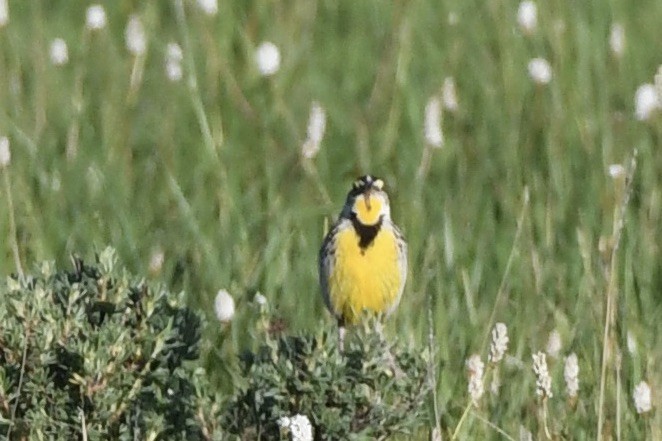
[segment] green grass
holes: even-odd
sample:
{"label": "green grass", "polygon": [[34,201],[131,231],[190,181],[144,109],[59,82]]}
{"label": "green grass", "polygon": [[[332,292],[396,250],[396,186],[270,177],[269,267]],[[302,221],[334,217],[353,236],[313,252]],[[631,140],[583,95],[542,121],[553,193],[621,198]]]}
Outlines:
{"label": "green grass", "polygon": [[[11,139],[12,162],[5,172],[11,185],[19,251],[24,267],[44,258],[65,262],[72,251],[86,255],[111,243],[134,272],[147,273],[152,251],[162,248],[166,260],[157,278],[188,293],[191,305],[211,314],[216,290],[227,287],[237,302],[237,316],[229,330],[210,321],[208,364],[223,391],[232,388],[224,368],[241,349],[253,345],[249,332],[255,319],[252,297],[259,290],[292,331],[334,327],[318,292],[316,259],[326,222],[337,215],[352,179],[367,172],[384,177],[391,194],[393,215],[409,240],[410,272],[402,303],[387,325],[387,333],[426,348],[429,328],[423,312],[431,304],[437,362],[437,400],[445,432],[454,432],[468,402],[464,361],[475,351],[485,356],[491,317],[508,325],[511,355],[523,363],[502,368],[502,389],[462,422],[460,439],[503,439],[482,417],[517,439],[520,425],[539,433],[531,353],[544,349],[550,331],[560,330],[564,353],[577,352],[581,369],[578,408],[571,410],[564,399],[562,359],[551,361],[554,395],[547,404],[551,431],[568,439],[596,439],[607,287],[614,289],[616,318],[609,342],[623,355],[617,384],[613,358],[608,362],[604,405],[605,433],[625,439],[661,439],[661,412],[643,418],[635,413],[631,391],[640,380],[648,380],[659,408],[662,317],[660,258],[662,199],[661,116],[645,123],[634,119],[633,96],[639,84],[651,82],[660,61],[659,43],[662,2],[650,0],[628,1],[539,2],[539,30],[528,38],[516,26],[517,1],[363,1],[220,2],[217,16],[207,17],[189,0],[178,14],[177,2],[106,2],[109,27],[92,33],[84,29],[86,2],[10,1],[10,22],[0,32],[0,131]],[[444,116],[445,148],[433,151],[428,173],[417,174],[424,154],[423,108],[448,75],[456,79],[461,110]],[[598,244],[609,242],[625,185],[607,175],[610,163],[627,163],[636,147],[638,162],[612,278],[607,270],[610,262]],[[321,151],[312,162],[300,158],[311,101],[318,100],[327,111],[327,128]],[[147,27],[149,46],[145,59],[136,61],[124,46],[124,27],[130,13],[138,13]],[[0,205],[1,273],[16,272],[5,185]],[[283,62],[277,74],[265,79],[256,69],[252,51],[265,39],[279,46]],[[184,49],[185,80],[174,84],[165,78],[164,55],[169,41],[178,41]],[[535,86],[528,77],[526,63],[539,55],[551,61],[554,76],[549,86]],[[615,20],[625,25],[627,45],[622,59],[613,58],[608,45],[609,28]],[[70,61],[65,67],[53,67],[47,49],[55,36],[68,41]],[[636,354],[625,348],[628,331],[637,339]],[[130,84],[131,70],[145,68],[140,82]],[[460,17],[456,26],[447,24],[450,11]]]}

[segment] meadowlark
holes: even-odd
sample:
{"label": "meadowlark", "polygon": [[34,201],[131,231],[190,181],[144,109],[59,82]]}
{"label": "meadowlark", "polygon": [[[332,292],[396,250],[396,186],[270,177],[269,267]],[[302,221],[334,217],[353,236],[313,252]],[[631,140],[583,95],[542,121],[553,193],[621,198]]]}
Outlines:
{"label": "meadowlark", "polygon": [[407,244],[400,231],[391,219],[389,199],[384,189],[384,181],[368,174],[357,179],[348,193],[346,201],[338,219],[324,239],[319,255],[319,274],[322,293],[325,304],[338,321],[341,349],[343,342],[345,325],[357,323],[365,310],[387,317],[397,306],[405,285],[407,270]]}

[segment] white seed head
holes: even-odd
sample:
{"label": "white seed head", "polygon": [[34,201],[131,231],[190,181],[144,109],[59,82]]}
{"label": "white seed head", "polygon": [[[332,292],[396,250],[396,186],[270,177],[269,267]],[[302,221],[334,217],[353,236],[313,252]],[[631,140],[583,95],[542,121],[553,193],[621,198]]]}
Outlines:
{"label": "white seed head", "polygon": [[138,56],[144,54],[147,48],[147,40],[143,24],[139,16],[134,14],[130,16],[125,31],[125,39],[127,48],[134,56]]}
{"label": "white seed head", "polygon": [[636,338],[634,334],[631,330],[628,330],[626,339],[627,341],[627,347],[628,351],[631,355],[635,355],[637,351],[637,343]]}
{"label": "white seed head", "polygon": [[105,10],[102,5],[96,4],[87,8],[86,15],[86,27],[90,30],[97,30],[101,29],[105,27],[107,22]]}
{"label": "white seed head", "polygon": [[256,50],[255,58],[258,69],[263,76],[269,76],[274,74],[279,70],[280,64],[280,53],[278,47],[271,42],[262,42]]}
{"label": "white seed head", "polygon": [[49,54],[52,65],[59,66],[65,65],[69,59],[68,52],[68,47],[65,41],[61,38],[55,38],[50,45]]}
{"label": "white seed head", "polygon": [[322,140],[325,132],[326,120],[326,113],[323,107],[317,102],[312,102],[307,130],[307,138],[302,147],[302,154],[305,158],[310,159],[314,158],[320,149]]}
{"label": "white seed head", "polygon": [[579,373],[579,368],[577,355],[574,353],[572,353],[565,358],[564,371],[564,379],[565,379],[567,395],[571,398],[573,398],[577,396],[579,388],[579,381],[578,377]]}
{"label": "white seed head", "polygon": [[181,62],[183,59],[183,52],[180,45],[175,42],[171,42],[167,44],[166,53],[166,60],[174,62]]}
{"label": "white seed head", "polygon": [[635,388],[633,393],[633,397],[635,408],[638,414],[646,413],[652,410],[651,390],[649,386],[645,381],[641,381]]}
{"label": "white seed head", "polygon": [[608,173],[611,178],[616,179],[620,178],[624,176],[626,172],[624,166],[621,164],[611,164],[608,168]]}
{"label": "white seed head", "polygon": [[662,103],[655,86],[652,84],[642,84],[637,90],[635,94],[635,118],[641,121],[647,120],[657,111],[662,107]]}
{"label": "white seed head", "polygon": [[218,10],[218,0],[197,0],[198,7],[206,14],[212,16],[217,14]]}
{"label": "white seed head", "polygon": [[437,148],[443,147],[444,139],[442,128],[442,108],[440,99],[436,96],[432,96],[428,101],[425,108],[424,123],[424,134],[426,142],[431,146]]}
{"label": "white seed head", "polygon": [[308,418],[304,415],[298,414],[292,417],[282,417],[277,421],[280,428],[289,430],[292,441],[313,441],[313,428]]}
{"label": "white seed head", "polygon": [[531,79],[537,84],[542,85],[546,85],[551,81],[552,77],[552,72],[551,67],[549,63],[546,59],[542,58],[533,58],[528,64],[528,72]]}
{"label": "white seed head", "polygon": [[536,394],[543,398],[550,398],[553,396],[551,388],[551,378],[547,367],[546,354],[540,351],[533,355],[533,369],[536,376]]}
{"label": "white seed head", "polygon": [[163,249],[160,247],[158,247],[153,250],[150,258],[149,269],[150,273],[155,274],[160,273],[163,266],[164,261],[165,257]]}
{"label": "white seed head", "polygon": [[9,21],[9,13],[8,0],[0,0],[0,27],[3,27],[7,25]]}
{"label": "white seed head", "polygon": [[268,301],[266,297],[262,294],[259,292],[255,294],[254,299],[255,303],[262,306],[267,305]]}
{"label": "white seed head", "polygon": [[609,41],[610,48],[613,54],[616,58],[620,58],[623,54],[625,49],[625,30],[622,24],[618,23],[614,23],[611,27]]}
{"label": "white seed head", "polygon": [[222,289],[217,292],[214,306],[217,319],[221,322],[224,323],[230,322],[234,316],[235,312],[235,305],[234,300],[227,290]]}
{"label": "white seed head", "polygon": [[475,354],[467,359],[465,363],[469,377],[468,388],[468,392],[474,406],[478,407],[481,398],[484,392],[483,378],[484,370],[484,364],[479,355]]}
{"label": "white seed head", "polygon": [[558,330],[554,329],[549,335],[546,347],[546,354],[553,358],[558,358],[562,348],[562,343],[561,336]]}
{"label": "white seed head", "polygon": [[183,69],[181,64],[183,59],[183,51],[177,42],[172,42],[167,45],[165,65],[166,75],[170,81],[176,82],[180,80],[183,76]]}
{"label": "white seed head", "polygon": [[0,168],[5,168],[10,164],[11,158],[10,146],[9,139],[3,135],[0,139]]}
{"label": "white seed head", "polygon": [[524,1],[519,4],[517,15],[517,20],[520,27],[523,32],[527,34],[531,34],[536,30],[537,26],[537,8],[536,4],[532,1]]}
{"label": "white seed head", "polygon": [[456,86],[455,81],[453,77],[445,77],[442,88],[442,97],[443,107],[447,110],[451,112],[456,112],[459,107]]}
{"label": "white seed head", "polygon": [[496,323],[492,330],[492,336],[490,348],[490,352],[488,357],[488,361],[492,363],[497,363],[503,359],[504,355],[507,350],[509,341],[507,330],[507,326],[503,323]]}

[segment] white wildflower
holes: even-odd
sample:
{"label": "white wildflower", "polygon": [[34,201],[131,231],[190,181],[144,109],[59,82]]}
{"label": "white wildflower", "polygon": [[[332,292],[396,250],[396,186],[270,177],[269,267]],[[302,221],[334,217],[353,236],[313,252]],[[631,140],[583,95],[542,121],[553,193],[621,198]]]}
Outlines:
{"label": "white wildflower", "polygon": [[545,352],[538,351],[540,352],[533,354],[533,369],[536,376],[536,394],[543,398],[551,398],[553,395],[551,389],[551,379],[548,370]]}
{"label": "white wildflower", "polygon": [[11,158],[10,146],[9,139],[4,136],[0,138],[0,168],[5,168],[10,164]]}
{"label": "white wildflower", "polygon": [[313,441],[313,428],[308,418],[304,415],[298,414],[292,417],[282,417],[278,420],[278,424],[281,428],[289,430],[292,441]]}
{"label": "white wildflower", "polygon": [[484,392],[483,378],[484,370],[484,364],[479,355],[475,354],[466,359],[466,367],[469,374],[468,392],[474,406],[478,407],[481,398]]}
{"label": "white wildflower", "polygon": [[86,27],[90,30],[97,30],[101,29],[105,27],[107,22],[105,9],[100,4],[96,4],[89,7],[86,12]]}
{"label": "white wildflower", "polygon": [[615,57],[619,58],[623,55],[625,48],[625,30],[622,24],[618,23],[614,23],[611,27],[609,39],[609,44],[612,52]]}
{"label": "white wildflower", "polygon": [[212,15],[216,15],[218,11],[218,0],[197,0],[198,7],[206,14],[211,16]]}
{"label": "white wildflower", "polygon": [[310,159],[314,158],[320,149],[325,130],[326,122],[326,114],[324,108],[317,102],[312,102],[307,130],[307,138],[302,147],[302,154],[305,158]]}
{"label": "white wildflower", "polygon": [[551,81],[552,77],[552,72],[551,67],[549,63],[546,59],[542,58],[533,58],[528,64],[528,71],[529,75],[534,82],[540,85],[546,85]]}
{"label": "white wildflower", "polygon": [[608,168],[608,173],[611,178],[615,179],[620,178],[624,176],[626,171],[625,170],[624,166],[621,164],[610,164]]}
{"label": "white wildflower", "polygon": [[255,58],[258,69],[263,76],[269,76],[274,74],[279,70],[280,64],[280,53],[278,47],[274,44],[270,42],[263,42],[258,47],[255,54]]}
{"label": "white wildflower", "polygon": [[642,84],[637,90],[635,94],[635,118],[641,121],[647,120],[651,117],[653,113],[659,110],[662,106],[660,97],[657,92],[656,87],[652,84]]}
{"label": "white wildflower", "polygon": [[8,0],[0,0],[0,27],[3,27],[7,25],[9,21],[9,13]]}
{"label": "white wildflower", "polygon": [[52,65],[59,66],[65,65],[69,59],[68,52],[68,47],[65,41],[61,38],[55,38],[50,45],[49,54]]}
{"label": "white wildflower", "polygon": [[561,334],[555,329],[549,334],[546,349],[546,354],[553,358],[557,358],[561,352],[562,346]]}
{"label": "white wildflower", "polygon": [[641,381],[635,388],[633,394],[633,398],[636,410],[638,414],[646,413],[652,410],[651,391],[650,387],[645,381]]}
{"label": "white wildflower", "polygon": [[579,388],[579,368],[577,355],[574,353],[572,353],[565,358],[564,371],[564,379],[565,379],[567,395],[571,398],[577,397],[578,392]]}
{"label": "white wildflower", "polygon": [[266,305],[268,302],[267,298],[262,294],[259,292],[257,292],[254,297],[254,302],[258,304],[259,305]]}
{"label": "white wildflower", "polygon": [[492,338],[490,348],[490,352],[488,357],[488,361],[492,363],[497,363],[502,360],[506,351],[508,347],[509,340],[507,330],[507,326],[503,323],[496,323],[492,330]]}
{"label": "white wildflower", "polygon": [[451,112],[456,112],[459,107],[457,94],[455,81],[453,77],[445,77],[442,88],[442,100],[444,108]]}
{"label": "white wildflower", "polygon": [[164,262],[165,257],[164,252],[161,247],[156,247],[152,252],[150,259],[149,265],[149,269],[150,273],[155,274],[160,273]]}
{"label": "white wildflower", "polygon": [[165,62],[166,75],[170,81],[176,82],[180,80],[183,76],[183,70],[181,65],[183,58],[183,52],[180,46],[176,42],[168,43],[166,51],[166,64]]}
{"label": "white wildflower", "polygon": [[443,147],[444,139],[442,129],[442,110],[440,98],[434,96],[429,99],[425,108],[424,123],[424,133],[426,141],[430,146],[437,148]]}
{"label": "white wildflower", "polygon": [[230,322],[234,316],[235,312],[235,305],[234,300],[227,290],[223,289],[218,291],[215,300],[215,311],[217,319],[221,322],[224,323]]}
{"label": "white wildflower", "polygon": [[536,30],[537,26],[537,8],[536,4],[532,1],[524,1],[519,4],[517,15],[517,20],[520,27],[523,32],[527,34],[532,34]]}
{"label": "white wildflower", "polygon": [[135,56],[139,56],[145,53],[147,46],[147,41],[143,24],[138,15],[130,15],[125,31],[125,39],[128,50]]}
{"label": "white wildflower", "polygon": [[626,339],[627,341],[627,347],[628,351],[631,355],[635,355],[637,351],[637,343],[636,338],[634,334],[631,330],[628,330]]}

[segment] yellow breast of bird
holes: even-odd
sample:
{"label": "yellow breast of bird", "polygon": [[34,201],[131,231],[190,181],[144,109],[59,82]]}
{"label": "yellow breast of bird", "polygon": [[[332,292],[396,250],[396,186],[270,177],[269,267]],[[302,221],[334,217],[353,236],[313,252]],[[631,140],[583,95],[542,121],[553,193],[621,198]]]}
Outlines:
{"label": "yellow breast of bird", "polygon": [[401,289],[402,277],[398,260],[398,246],[396,238],[392,230],[387,227],[383,227],[368,246],[363,248],[359,246],[360,239],[354,228],[349,227],[339,232],[336,239],[335,260],[329,279],[330,302],[337,316],[341,316],[348,323],[354,323],[358,320],[364,309],[379,313],[389,313],[397,304]]}

